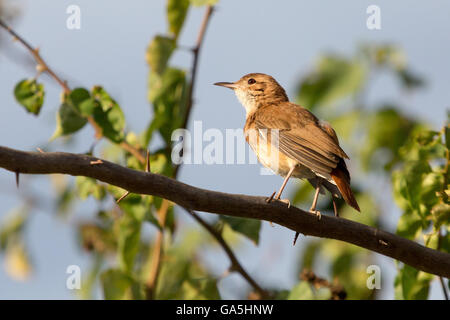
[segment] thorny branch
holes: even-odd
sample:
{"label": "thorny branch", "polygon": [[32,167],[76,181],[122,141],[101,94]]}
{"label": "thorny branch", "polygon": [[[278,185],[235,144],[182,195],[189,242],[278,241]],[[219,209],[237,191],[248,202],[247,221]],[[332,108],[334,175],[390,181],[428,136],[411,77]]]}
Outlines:
{"label": "thorny branch", "polygon": [[259,197],[235,194],[230,194],[198,188],[161,175],[134,170],[103,160],[101,164],[92,165],[91,162],[96,162],[100,159],[91,156],[66,153],[55,153],[25,152],[4,147],[0,147],[0,167],[10,171],[25,174],[51,174],[56,173],[90,177],[124,189],[137,194],[152,195],[166,199],[188,209],[232,216],[270,221],[306,235],[335,239],[350,243],[398,260],[415,268],[429,273],[448,278],[450,277],[450,254],[428,248],[415,242],[381,230],[346,219],[329,216],[323,216],[319,221],[315,215],[292,206],[288,208],[284,203],[279,202],[267,204],[264,197]]}

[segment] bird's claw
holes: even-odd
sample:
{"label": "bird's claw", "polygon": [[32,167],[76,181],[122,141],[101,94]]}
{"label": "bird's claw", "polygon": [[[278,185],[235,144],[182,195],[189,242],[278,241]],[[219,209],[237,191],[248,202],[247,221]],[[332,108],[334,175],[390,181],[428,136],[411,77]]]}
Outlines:
{"label": "bird's claw", "polygon": [[289,199],[276,199],[279,201],[287,204],[287,207],[290,208],[291,204]]}
{"label": "bird's claw", "polygon": [[316,210],[310,210],[311,213],[315,214],[318,218],[318,220],[321,220],[321,215],[320,211]]}
{"label": "bird's claw", "polygon": [[281,199],[277,197],[274,197],[276,192],[273,192],[272,195],[265,200],[268,203],[270,203],[275,200],[278,201],[288,204],[287,205],[289,209],[291,205],[290,203],[290,200],[288,199]]}

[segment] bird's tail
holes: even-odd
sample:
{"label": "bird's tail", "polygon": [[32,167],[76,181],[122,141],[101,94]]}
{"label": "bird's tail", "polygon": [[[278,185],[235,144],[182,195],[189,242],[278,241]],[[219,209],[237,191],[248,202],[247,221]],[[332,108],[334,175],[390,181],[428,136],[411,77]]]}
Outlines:
{"label": "bird's tail", "polygon": [[331,172],[331,176],[338,188],[340,192],[346,203],[355,209],[359,212],[361,211],[350,186],[350,176],[343,159],[341,159],[336,168]]}

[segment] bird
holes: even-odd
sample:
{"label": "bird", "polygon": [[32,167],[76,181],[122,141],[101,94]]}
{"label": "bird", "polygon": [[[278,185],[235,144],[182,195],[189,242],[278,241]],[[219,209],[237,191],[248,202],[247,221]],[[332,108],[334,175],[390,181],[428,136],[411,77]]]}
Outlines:
{"label": "bird", "polygon": [[[321,219],[321,213],[317,209],[317,205],[319,194],[325,194],[325,189],[331,192],[335,216],[338,217],[338,213],[335,198],[343,198],[345,202],[359,212],[361,212],[350,185],[350,175],[345,162],[349,157],[340,146],[336,132],[328,122],[319,119],[307,109],[299,105],[290,102],[285,90],[272,76],[262,73],[250,73],[233,82],[218,82],[213,84],[233,90],[237,98],[246,110],[246,120],[244,128],[245,139],[256,154],[257,158],[261,164],[284,178],[283,182],[278,192],[267,198],[267,202],[278,201],[286,202],[290,206],[289,200],[280,199],[288,180],[292,177],[307,180],[315,189],[313,201],[309,211]],[[294,246],[298,237],[298,231],[294,238]]]}

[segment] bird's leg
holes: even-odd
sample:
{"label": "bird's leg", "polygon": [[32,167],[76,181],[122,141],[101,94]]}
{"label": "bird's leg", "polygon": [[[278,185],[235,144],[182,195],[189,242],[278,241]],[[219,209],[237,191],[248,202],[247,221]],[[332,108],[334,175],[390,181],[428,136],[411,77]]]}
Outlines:
{"label": "bird's leg", "polygon": [[312,205],[309,211],[312,213],[316,214],[318,217],[320,221],[321,218],[321,213],[318,211],[316,209],[318,198],[320,191],[320,189],[321,185],[320,180],[317,185],[316,190],[313,201]]}
{"label": "bird's leg", "polygon": [[295,170],[296,166],[293,166],[288,173],[284,180],[282,185],[279,190],[276,196],[274,197],[275,192],[265,201],[269,203],[274,199],[284,202],[285,202],[289,205],[287,206],[290,207],[290,203],[288,199],[284,200],[281,200],[281,195],[289,179],[292,175],[293,171]]}
{"label": "bird's leg", "polygon": [[333,206],[335,217],[339,217],[339,215],[337,210],[337,206],[335,200],[335,198],[332,194],[332,200]]}
{"label": "bird's leg", "polygon": [[[321,185],[320,180],[317,185],[316,190],[314,197],[314,199],[311,207],[309,211],[312,213],[316,214],[318,217],[320,221],[321,218],[321,214],[320,212],[316,210],[316,207],[320,190]],[[299,235],[299,232],[296,232],[295,237],[294,235],[293,245],[295,245]],[[337,211],[335,209],[335,215]],[[334,203],[334,198],[333,200],[333,205]]]}

